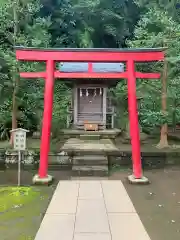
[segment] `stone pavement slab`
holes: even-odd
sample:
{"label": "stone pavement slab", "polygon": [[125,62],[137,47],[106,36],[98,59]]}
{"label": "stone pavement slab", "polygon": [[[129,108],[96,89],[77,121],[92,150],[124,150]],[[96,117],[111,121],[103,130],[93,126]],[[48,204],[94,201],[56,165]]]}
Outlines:
{"label": "stone pavement slab", "polygon": [[102,181],[102,187],[104,195],[105,202],[108,214],[109,213],[113,213],[130,212],[136,212],[136,211],[123,185],[121,181]]}
{"label": "stone pavement slab", "polygon": [[108,215],[110,226],[112,237],[113,240],[150,240],[150,239],[141,222],[139,216],[135,213],[110,213]]}
{"label": "stone pavement slab", "polygon": [[103,199],[103,194],[101,185],[100,181],[82,181],[80,182],[79,195],[79,199]]}
{"label": "stone pavement slab", "polygon": [[73,240],[111,240],[111,235],[109,234],[99,233],[101,234],[93,233],[95,234],[89,233],[90,234],[86,233],[85,234],[81,233],[78,233],[80,234],[75,233],[74,238]]}
{"label": "stone pavement slab", "polygon": [[47,214],[54,214],[52,213],[61,214],[65,213],[70,214],[75,214],[76,212],[78,195],[79,187],[79,182],[78,184],[75,180],[74,182],[68,181],[63,181],[58,184],[55,192],[52,198],[51,203],[48,208],[47,210]]}
{"label": "stone pavement slab", "polygon": [[79,232],[84,233],[107,233],[111,232],[109,230],[108,217],[106,211],[105,204],[103,200],[104,199],[98,200],[99,199],[95,199],[91,200],[89,199],[87,200],[79,200],[78,203],[77,211],[76,215],[75,232],[75,233]]}
{"label": "stone pavement slab", "polygon": [[35,238],[35,240],[72,240],[73,238],[74,227],[75,219],[75,215],[65,214],[46,214],[39,229]]}
{"label": "stone pavement slab", "polygon": [[58,185],[36,236],[35,240],[92,240],[150,240],[150,239],[130,199],[124,186],[121,181],[101,180],[96,180],[92,181],[88,180],[78,180],[60,181]]}

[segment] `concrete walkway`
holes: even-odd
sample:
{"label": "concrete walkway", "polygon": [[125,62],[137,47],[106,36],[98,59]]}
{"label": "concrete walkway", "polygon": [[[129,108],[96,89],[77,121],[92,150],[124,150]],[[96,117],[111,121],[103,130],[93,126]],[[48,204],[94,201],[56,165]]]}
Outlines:
{"label": "concrete walkway", "polygon": [[37,234],[34,240],[111,240],[150,240],[148,235],[121,181],[101,180],[74,180],[70,181],[60,181],[54,194]]}

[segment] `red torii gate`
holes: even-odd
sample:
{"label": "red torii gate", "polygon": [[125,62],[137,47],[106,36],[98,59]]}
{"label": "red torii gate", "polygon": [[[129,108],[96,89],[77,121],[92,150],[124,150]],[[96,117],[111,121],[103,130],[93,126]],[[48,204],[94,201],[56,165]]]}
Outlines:
{"label": "red torii gate", "polygon": [[[44,105],[44,110],[41,141],[39,170],[38,175],[35,175],[34,182],[48,182],[52,180],[52,177],[48,175],[48,156],[50,144],[50,139],[53,103],[53,96],[54,78],[61,78],[63,79],[68,78],[94,78],[117,79],[127,79],[128,91],[128,105],[130,126],[130,130],[132,150],[133,171],[133,175],[129,176],[129,180],[136,182],[149,181],[143,177],[142,168],[140,146],[140,142],[137,110],[136,89],[136,78],[156,79],[160,78],[160,73],[143,73],[135,71],[135,62],[141,62],[164,61],[164,55],[163,48],[154,48],[146,49],[148,48],[132,49],[74,49],[70,48],[54,49],[42,49],[30,48],[16,47],[16,56],[17,60],[36,61],[46,61],[46,72],[21,72],[20,75],[23,78],[45,78]],[[96,73],[92,71],[92,62],[126,62],[126,71],[122,73]],[[64,73],[55,70],[55,61],[62,62],[89,62],[88,73]]]}

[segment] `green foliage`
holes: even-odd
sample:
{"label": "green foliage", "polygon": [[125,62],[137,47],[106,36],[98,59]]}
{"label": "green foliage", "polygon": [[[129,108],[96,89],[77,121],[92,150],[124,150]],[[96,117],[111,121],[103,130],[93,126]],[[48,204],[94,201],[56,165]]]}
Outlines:
{"label": "green foliage", "polygon": [[127,37],[131,36],[133,28],[139,16],[138,8],[137,7],[132,0],[126,1],[122,1],[114,0],[116,1],[98,0],[89,1],[83,0],[76,0],[73,8],[77,17],[77,26],[80,32],[79,39],[80,46],[83,46],[84,37],[89,39],[88,42],[90,44],[84,44],[84,46],[104,47],[120,47],[124,46],[125,40]]}
{"label": "green foliage", "polygon": [[54,103],[53,114],[52,129],[53,137],[58,137],[61,128],[66,128],[67,112],[68,107],[70,100],[71,102],[71,97],[70,92],[65,85],[58,81],[57,80],[55,86],[55,90]]}
{"label": "green foliage", "polygon": [[[140,114],[142,119],[142,123],[146,125],[148,124],[153,127],[155,125],[160,125],[163,123],[167,122],[171,125],[173,125],[173,117],[175,114],[176,122],[180,122],[179,115],[177,109],[180,100],[179,91],[178,87],[180,83],[179,80],[179,66],[180,44],[180,24],[175,21],[169,14],[156,5],[154,5],[144,14],[138,23],[135,29],[134,34],[134,39],[127,41],[128,46],[133,47],[167,47],[166,54],[168,65],[168,103],[168,115],[163,117],[163,115],[160,110],[161,109],[160,105],[161,101],[159,97],[161,93],[161,81],[154,81],[142,82],[147,85],[143,90],[144,100],[143,98],[143,103],[141,106]],[[146,69],[148,71],[162,71],[162,64],[150,64]],[[149,101],[156,103],[149,105]]]}
{"label": "green foliage", "polygon": [[[18,80],[18,72],[20,68],[15,59],[14,45],[20,45],[38,47],[47,47],[50,40],[50,35],[47,30],[51,23],[49,18],[45,18],[35,17],[41,7],[39,1],[29,1],[24,2],[22,1],[8,1],[4,4],[0,6],[0,32],[1,30],[0,38],[1,44],[0,48],[1,54],[1,68],[3,73],[1,73],[1,100],[0,123],[0,138],[3,139],[9,135],[9,131],[11,128],[11,122],[12,96],[14,91],[16,91],[16,102],[18,109],[17,115],[19,126],[23,126],[30,129],[34,129],[37,124],[36,109],[38,107],[39,99],[42,95],[42,91],[38,95],[36,81],[32,82],[29,87],[28,81],[24,82]],[[23,64],[20,70],[29,71],[34,71],[41,68],[40,64]]]}
{"label": "green foliage", "polygon": [[173,18],[175,21],[179,22],[180,10],[180,9],[176,7],[176,4],[179,4],[179,0],[150,0],[152,1],[146,0],[135,0],[136,3],[141,9],[142,14],[147,12],[149,8],[156,6],[162,11],[163,11],[167,12],[169,16]]}
{"label": "green foliage", "polygon": [[[18,71],[45,71],[45,66],[41,63],[25,63],[17,64],[15,58],[14,45],[37,47],[112,47],[123,46],[127,37],[131,35],[133,27],[137,20],[139,15],[138,8],[132,0],[119,2],[118,0],[113,2],[105,0],[91,1],[71,0],[13,0],[1,1],[0,8],[0,69],[0,105],[0,138],[3,139],[8,137],[11,128],[12,96],[15,92],[15,99],[17,107],[17,114],[18,126],[25,127],[32,131],[41,130],[42,115],[43,109],[43,90],[44,82],[40,80],[19,80]],[[70,101],[70,92],[61,82],[57,82],[54,90],[53,135],[57,135],[60,128],[66,127],[67,107]]]}
{"label": "green foliage", "polygon": [[[180,92],[178,87],[180,83],[179,73],[180,65],[180,31],[179,16],[180,10],[174,7],[178,1],[162,0],[155,0],[151,1],[143,0],[116,0],[112,1],[102,0],[95,0],[91,1],[79,0],[9,0],[5,1],[0,1],[0,140],[8,137],[11,128],[12,96],[14,92],[17,106],[17,115],[18,125],[30,129],[32,132],[41,129],[43,106],[43,93],[44,81],[39,79],[35,80],[23,79],[19,79],[18,71],[45,71],[45,63],[24,63],[18,64],[15,59],[14,45],[37,47],[80,47],[84,48],[91,47],[100,48],[113,47],[167,47],[166,54],[168,65],[168,115],[161,114],[161,82],[158,80],[137,80],[137,95],[139,99],[139,117],[141,124],[147,128],[153,128],[167,122],[172,125],[180,121]],[[71,91],[60,81],[56,81],[54,93],[53,128],[52,127],[53,136],[58,136],[60,128],[66,127],[67,109],[71,99]],[[117,116],[116,118],[118,127],[124,128],[128,121],[127,84],[125,81],[121,81],[111,92],[115,104],[117,108]],[[150,64],[137,64],[138,71],[148,72],[162,71],[162,63],[154,63]]]}

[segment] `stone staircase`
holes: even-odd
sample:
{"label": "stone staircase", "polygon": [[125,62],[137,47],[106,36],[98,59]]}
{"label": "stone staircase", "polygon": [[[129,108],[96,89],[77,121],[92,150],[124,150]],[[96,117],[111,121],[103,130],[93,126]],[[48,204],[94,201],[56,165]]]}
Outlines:
{"label": "stone staircase", "polygon": [[97,176],[101,177],[109,175],[108,174],[108,157],[104,155],[96,154],[88,154],[84,153],[84,155],[80,155],[74,156],[73,160],[73,164],[72,169],[73,176]]}
{"label": "stone staircase", "polygon": [[80,136],[75,138],[69,138],[64,144],[61,148],[61,151],[63,151],[67,153],[67,155],[71,156],[72,168],[72,175],[76,177],[81,176],[85,176],[83,177],[90,176],[101,177],[109,175],[108,174],[108,156],[110,156],[120,151],[116,147],[111,139],[101,139],[101,136],[99,132],[91,132],[93,133],[86,132],[82,133],[84,134],[80,134]]}

